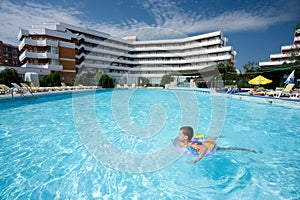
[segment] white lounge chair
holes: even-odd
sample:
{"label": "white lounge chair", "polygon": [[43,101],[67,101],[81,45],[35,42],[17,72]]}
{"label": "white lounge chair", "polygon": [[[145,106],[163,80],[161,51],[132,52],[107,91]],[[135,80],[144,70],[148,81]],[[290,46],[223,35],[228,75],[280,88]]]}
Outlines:
{"label": "white lounge chair", "polygon": [[37,92],[47,92],[50,90],[46,87],[42,87],[38,86],[38,84],[34,82],[31,82],[31,88]]}
{"label": "white lounge chair", "polygon": [[7,93],[11,94],[12,98],[13,97],[14,89],[9,87],[8,86],[4,84],[0,84],[0,88],[1,88],[3,92],[4,90],[4,94]]}
{"label": "white lounge chair", "polygon": [[280,98],[278,97],[286,96],[291,97],[293,95],[293,91],[292,90],[295,85],[296,84],[288,84],[284,89],[278,92],[276,92],[272,95],[276,98]]}
{"label": "white lounge chair", "polygon": [[34,96],[32,92],[26,87],[22,87],[16,83],[11,83],[14,87],[16,92],[25,97],[25,94],[28,92],[29,93],[33,96]]}
{"label": "white lounge chair", "polygon": [[27,83],[20,83],[20,84],[22,87],[27,89],[32,93],[36,92],[36,90],[28,85]]}

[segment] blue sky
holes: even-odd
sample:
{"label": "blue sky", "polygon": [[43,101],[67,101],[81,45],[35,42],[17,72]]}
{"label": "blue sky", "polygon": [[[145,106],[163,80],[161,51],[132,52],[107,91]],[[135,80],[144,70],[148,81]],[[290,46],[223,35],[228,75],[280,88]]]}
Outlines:
{"label": "blue sky", "polygon": [[19,27],[24,28],[29,28],[33,24],[37,24],[46,21],[58,21],[102,31],[117,36],[137,35],[141,39],[180,38],[205,33],[212,31],[221,30],[225,37],[229,38],[228,45],[232,46],[237,52],[237,60],[236,67],[240,69],[249,61],[268,61],[270,54],[279,53],[281,46],[292,44],[294,28],[299,21],[300,2],[296,0],[184,0],[177,1],[165,0],[91,0],[84,1],[68,0],[63,0],[59,1],[55,0],[1,0],[0,5],[0,40],[9,43],[18,44],[17,37]]}

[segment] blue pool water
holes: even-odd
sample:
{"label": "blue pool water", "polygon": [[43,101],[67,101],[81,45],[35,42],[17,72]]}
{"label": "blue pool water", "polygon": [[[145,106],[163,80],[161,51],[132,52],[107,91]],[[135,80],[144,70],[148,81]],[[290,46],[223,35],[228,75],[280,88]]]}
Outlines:
{"label": "blue pool water", "polygon": [[[104,91],[48,96],[35,99],[0,100],[1,121],[0,126],[0,199],[300,199],[300,178],[299,107],[288,107],[209,95],[190,91],[148,90],[110,90]],[[260,153],[253,153],[241,151],[218,151],[212,156],[206,157],[196,164],[191,164],[192,157],[178,155],[172,148],[170,140],[176,136],[179,128],[184,125],[194,126],[197,133],[224,136],[216,142],[221,146],[251,147]]]}

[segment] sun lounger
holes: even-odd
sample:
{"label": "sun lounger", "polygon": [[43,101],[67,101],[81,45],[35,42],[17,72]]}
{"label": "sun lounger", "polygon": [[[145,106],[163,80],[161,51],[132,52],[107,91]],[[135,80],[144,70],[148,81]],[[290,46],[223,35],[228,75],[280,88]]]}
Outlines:
{"label": "sun lounger", "polygon": [[20,85],[24,88],[25,88],[31,92],[32,93],[37,92],[33,89],[35,88],[30,87],[27,83],[20,83]]}
{"label": "sun lounger", "polygon": [[0,94],[5,94],[5,90],[2,88],[0,88]]}
{"label": "sun lounger", "polygon": [[4,95],[6,93],[11,94],[12,98],[13,97],[14,89],[9,87],[4,84],[0,84],[0,88],[1,88],[3,92],[4,90]]}
{"label": "sun lounger", "polygon": [[235,85],[233,85],[229,87],[226,92],[228,94],[232,94],[240,92],[239,91],[239,87]]}
{"label": "sun lounger", "polygon": [[32,92],[26,87],[22,87],[16,83],[11,83],[14,87],[16,92],[25,97],[25,94],[28,93],[29,93],[33,96],[34,96]]}
{"label": "sun lounger", "polygon": [[75,88],[71,86],[67,86],[64,82],[61,82],[62,87],[61,85],[61,87],[65,90],[72,90]]}
{"label": "sun lounger", "polygon": [[31,82],[31,88],[33,89],[37,92],[47,92],[50,90],[46,87],[42,87],[38,86],[38,84],[34,82]]}
{"label": "sun lounger", "polygon": [[295,85],[296,84],[289,84],[284,88],[276,88],[276,90],[274,91],[268,91],[264,94],[268,96],[272,96],[276,98],[277,98],[281,97],[286,96],[290,97],[295,95],[292,90]]}

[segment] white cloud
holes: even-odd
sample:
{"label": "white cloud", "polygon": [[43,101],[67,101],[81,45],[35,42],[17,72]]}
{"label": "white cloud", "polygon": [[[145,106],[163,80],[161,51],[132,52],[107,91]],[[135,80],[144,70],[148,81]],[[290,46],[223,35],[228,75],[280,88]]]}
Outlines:
{"label": "white cloud", "polygon": [[46,5],[30,3],[26,3],[25,5],[18,5],[6,0],[0,2],[0,24],[1,28],[0,37],[3,41],[15,44],[17,41],[17,35],[20,28],[29,28],[31,25],[40,23],[51,20],[63,21],[67,21],[69,23],[76,25],[80,25],[81,20],[75,15],[80,15],[82,13],[71,8],[67,9],[62,8],[58,7],[53,7],[50,5]]}
{"label": "white cloud", "polygon": [[218,30],[229,32],[251,30],[263,29],[277,23],[284,22],[297,18],[299,9],[294,9],[298,7],[298,2],[294,0],[264,3],[264,5],[249,5],[249,9],[239,10],[232,10],[213,16],[207,16],[203,13],[187,12],[168,0],[149,0],[142,2],[144,7],[154,18],[159,27],[172,29],[181,31],[185,34]]}
{"label": "white cloud", "polygon": [[58,6],[54,6],[50,4],[43,4],[28,2],[23,5],[21,5],[9,0],[4,0],[0,2],[0,24],[1,28],[0,35],[0,39],[6,42],[17,44],[17,35],[20,27],[25,28],[29,28],[32,24],[36,24],[51,20],[52,21],[58,21],[68,23],[73,25],[82,26],[120,36],[137,35],[143,39],[183,37],[187,35],[195,34],[201,32],[220,30],[227,32],[252,30],[263,29],[276,23],[282,23],[297,18],[299,8],[297,11],[298,4],[295,0],[283,1],[277,1],[276,7],[274,2],[269,4],[254,6],[250,9],[231,11],[231,10],[221,13],[208,16],[207,14],[199,12],[185,11],[173,1],[165,0],[145,0],[140,3],[145,10],[153,17],[154,22],[151,24],[133,19],[127,19],[115,24],[107,22],[99,22],[87,20],[87,13],[76,8],[65,8]]}

